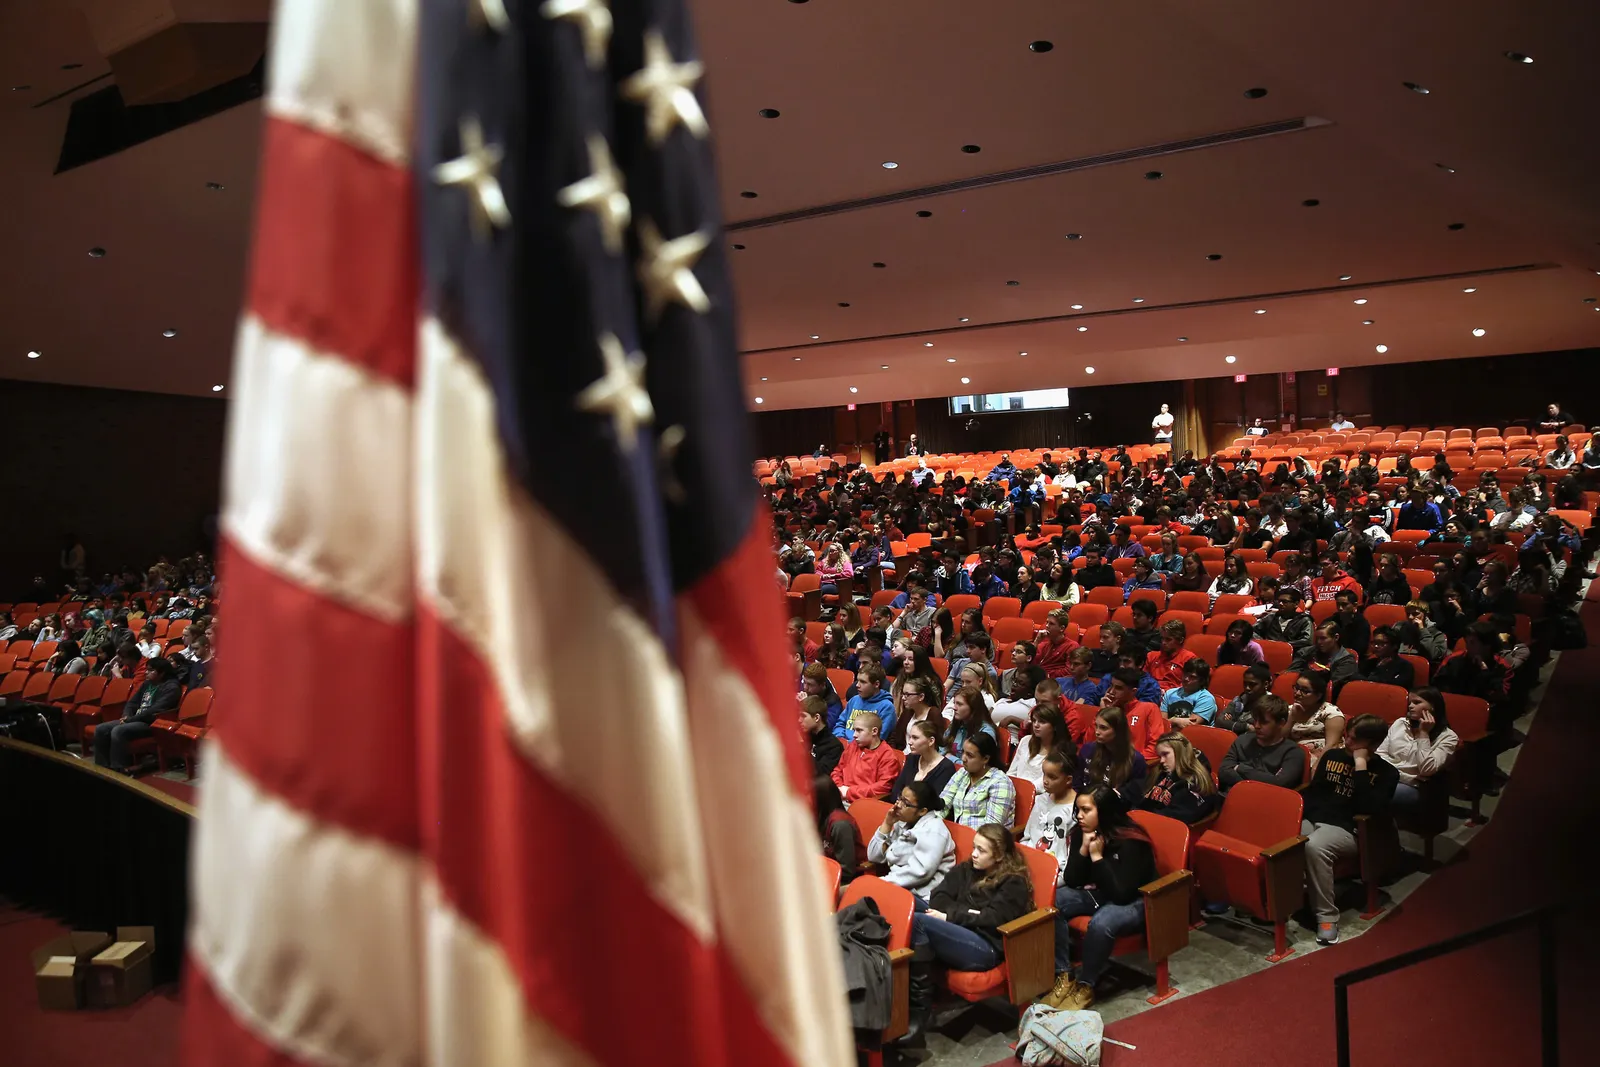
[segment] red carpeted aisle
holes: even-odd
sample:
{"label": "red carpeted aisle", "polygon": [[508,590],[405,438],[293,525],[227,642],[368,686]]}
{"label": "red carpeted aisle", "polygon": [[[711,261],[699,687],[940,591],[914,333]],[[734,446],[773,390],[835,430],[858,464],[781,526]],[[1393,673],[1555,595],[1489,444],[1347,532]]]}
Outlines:
{"label": "red carpeted aisle", "polygon": [[[1596,992],[1595,959],[1600,947],[1592,910],[1600,883],[1600,798],[1589,763],[1600,734],[1594,727],[1600,692],[1600,602],[1582,605],[1591,647],[1562,654],[1493,822],[1475,838],[1466,856],[1430,877],[1395,913],[1364,936],[1125,1020],[1108,1028],[1108,1036],[1138,1046],[1137,1052],[1107,1045],[1104,1061],[1109,1067],[1157,1064],[1191,1067],[1286,1067],[1335,1062],[1332,978],[1341,973],[1490,923],[1548,901],[1587,900],[1562,920],[1560,973],[1563,1064],[1596,1063],[1585,1010]],[[1538,981],[1534,935],[1530,930],[1365,983],[1350,994],[1354,1067],[1400,1062],[1472,1067],[1538,1063]]]}
{"label": "red carpeted aisle", "polygon": [[30,962],[31,952],[68,929],[57,923],[0,903],[0,1063],[10,1067],[87,1067],[114,1064],[118,1067],[175,1067],[179,1043],[180,1000],[173,988],[159,989],[128,1008],[77,1012],[42,1011],[37,1004]]}

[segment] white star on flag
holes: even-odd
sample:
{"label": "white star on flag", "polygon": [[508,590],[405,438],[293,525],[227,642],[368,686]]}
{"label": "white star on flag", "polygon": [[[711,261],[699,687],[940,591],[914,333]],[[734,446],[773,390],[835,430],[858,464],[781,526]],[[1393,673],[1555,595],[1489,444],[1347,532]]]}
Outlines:
{"label": "white star on flag", "polygon": [[481,125],[475,116],[468,115],[461,120],[459,133],[462,156],[434,166],[432,173],[434,180],[441,185],[464,187],[472,199],[471,217],[474,233],[480,237],[487,236],[487,226],[505,228],[511,224],[511,215],[497,177],[497,170],[504,154],[500,146],[485,145]]}
{"label": "white star on flag", "polygon": [[704,231],[698,231],[670,240],[663,240],[656,225],[650,219],[643,219],[638,228],[641,250],[638,275],[644,291],[647,317],[654,321],[669,302],[677,302],[702,315],[710,309],[710,301],[692,270],[694,264],[709,245],[709,237]]}
{"label": "white star on flag", "polygon": [[624,233],[631,219],[631,205],[622,185],[622,178],[613,161],[604,137],[598,134],[591,134],[587,141],[591,172],[589,176],[560,190],[558,197],[560,203],[569,208],[582,208],[594,211],[601,227],[603,241],[607,251],[617,255],[622,251]]}
{"label": "white star on flag", "polygon": [[644,36],[645,65],[621,84],[620,90],[623,97],[646,108],[646,134],[653,145],[660,145],[679,121],[698,139],[706,137],[710,129],[692,87],[703,75],[703,65],[698,61],[675,63],[664,38],[658,30],[650,30]]}
{"label": "white star on flag", "polygon": [[540,12],[545,18],[554,20],[567,19],[576,23],[582,38],[586,61],[591,69],[599,70],[604,66],[613,24],[612,16],[605,0],[549,0],[540,7]]}
{"label": "white star on flag", "polygon": [[631,452],[636,444],[639,426],[653,424],[654,410],[650,397],[644,386],[645,358],[642,353],[625,354],[620,341],[608,331],[599,338],[599,347],[605,366],[605,374],[578,394],[577,405],[583,411],[610,415],[618,441],[623,449]]}

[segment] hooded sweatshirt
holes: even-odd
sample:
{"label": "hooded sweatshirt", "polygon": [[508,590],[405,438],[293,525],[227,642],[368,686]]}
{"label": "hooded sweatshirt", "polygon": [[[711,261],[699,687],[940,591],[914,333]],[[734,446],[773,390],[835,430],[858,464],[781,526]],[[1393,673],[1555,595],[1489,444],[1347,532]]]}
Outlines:
{"label": "hooded sweatshirt", "polygon": [[930,809],[913,825],[897,821],[887,835],[880,825],[867,846],[867,856],[873,863],[887,863],[889,869],[884,879],[927,898],[956,863],[955,843],[939,812]]}

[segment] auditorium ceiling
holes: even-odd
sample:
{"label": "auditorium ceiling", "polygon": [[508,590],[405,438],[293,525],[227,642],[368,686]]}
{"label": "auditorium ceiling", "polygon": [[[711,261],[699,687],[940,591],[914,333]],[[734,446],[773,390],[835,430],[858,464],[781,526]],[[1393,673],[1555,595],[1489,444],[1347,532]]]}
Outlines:
{"label": "auditorium ceiling", "polygon": [[[1213,376],[1600,346],[1600,63],[1600,6],[1588,0],[1300,3],[1277,0],[1154,0],[1117,4],[1054,0],[694,0],[739,308],[748,398],[768,409],[1047,387]],[[109,71],[74,6],[49,0],[0,0],[0,256],[0,376],[201,395],[225,384],[246,264],[260,107],[247,103],[98,161],[55,175],[70,104]]]}

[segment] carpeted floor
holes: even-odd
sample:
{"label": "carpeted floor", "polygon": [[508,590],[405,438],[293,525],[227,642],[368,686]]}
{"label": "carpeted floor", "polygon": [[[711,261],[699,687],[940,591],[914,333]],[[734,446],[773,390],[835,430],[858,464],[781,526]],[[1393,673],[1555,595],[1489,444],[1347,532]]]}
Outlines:
{"label": "carpeted floor", "polygon": [[[1107,1036],[1137,1047],[1135,1051],[1108,1045],[1103,1059],[1107,1067],[1180,1063],[1187,1067],[1271,1067],[1335,1062],[1333,979],[1339,974],[1470,930],[1546,902],[1597,900],[1593,829],[1600,825],[1600,794],[1588,788],[1586,751],[1600,687],[1600,605],[1593,597],[1582,609],[1591,647],[1561,655],[1494,819],[1458,860],[1432,876],[1390,917],[1359,939],[1318,952],[1111,1025]],[[1529,930],[1365,983],[1350,994],[1353,1067],[1416,1061],[1458,1067],[1534,1064],[1539,1059],[1538,979],[1534,935]],[[1600,939],[1588,909],[1581,904],[1562,918],[1559,976],[1563,1064],[1594,1062],[1585,1012],[1600,989],[1593,975]]]}
{"label": "carpeted floor", "polygon": [[71,1067],[112,1064],[122,1067],[174,1067],[178,1059],[180,1003],[176,988],[159,989],[128,1008],[93,1011],[43,1011],[38,1008],[30,962],[32,951],[69,929],[58,923],[0,902],[0,1063],[10,1067]]}

